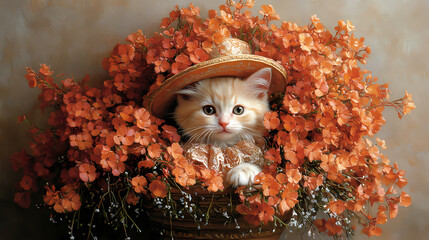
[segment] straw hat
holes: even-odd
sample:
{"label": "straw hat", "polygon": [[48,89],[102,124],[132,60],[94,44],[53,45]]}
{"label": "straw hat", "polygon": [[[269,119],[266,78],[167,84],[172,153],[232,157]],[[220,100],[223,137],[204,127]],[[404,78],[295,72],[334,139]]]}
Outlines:
{"label": "straw hat", "polygon": [[149,95],[145,102],[147,110],[155,116],[159,118],[164,118],[168,112],[172,112],[176,98],[176,92],[194,83],[207,78],[227,76],[245,78],[257,71],[268,66],[272,69],[272,77],[269,93],[280,92],[285,92],[287,81],[287,75],[286,71],[282,65],[272,59],[265,57],[251,54],[249,45],[244,41],[234,38],[226,38],[222,43],[216,46],[210,54],[210,59],[192,66],[165,80],[160,87]]}

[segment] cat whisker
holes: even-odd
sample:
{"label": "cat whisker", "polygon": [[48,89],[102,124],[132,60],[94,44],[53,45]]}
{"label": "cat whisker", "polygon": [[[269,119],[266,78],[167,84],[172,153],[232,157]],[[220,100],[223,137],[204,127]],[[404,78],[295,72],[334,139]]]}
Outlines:
{"label": "cat whisker", "polygon": [[206,143],[212,142],[210,140],[210,139],[214,131],[213,129],[206,129],[206,131],[204,135],[204,139],[206,139]]}
{"label": "cat whisker", "polygon": [[192,135],[188,141],[188,143],[192,143],[196,140],[198,141],[203,133],[205,132],[203,131],[201,132],[197,132],[196,134]]}
{"label": "cat whisker", "polygon": [[205,130],[205,128],[203,127],[194,127],[192,128],[186,129],[186,131],[182,132],[186,135],[190,136],[197,132],[201,132],[200,131],[204,132]]}
{"label": "cat whisker", "polygon": [[191,121],[191,118],[187,118],[189,119],[183,120],[185,121],[180,124],[183,125],[178,127],[180,128],[178,129],[181,134],[190,135],[190,134],[192,131],[193,130],[197,130],[204,129],[204,127],[200,126],[195,127],[191,127],[186,129],[182,127],[185,123],[187,123],[190,119]]}
{"label": "cat whisker", "polygon": [[241,131],[236,130],[235,132],[238,136],[239,137],[239,141],[244,140],[248,140],[249,138],[248,139],[247,134]]}
{"label": "cat whisker", "polygon": [[211,142],[210,139],[212,138],[213,134],[215,131],[215,129],[211,129],[210,132],[209,136],[208,137],[208,141]]}
{"label": "cat whisker", "polygon": [[236,134],[243,138],[244,138],[249,135],[248,134],[245,130],[244,132],[243,129],[239,129],[241,130],[235,130],[235,133],[238,133]]}
{"label": "cat whisker", "polygon": [[253,135],[260,134],[260,132],[258,132],[258,131],[254,129],[243,125],[242,128],[253,134]]}
{"label": "cat whisker", "polygon": [[254,129],[244,126],[243,127],[243,128],[250,132],[252,134],[252,138],[256,140],[257,139],[262,139],[264,142],[266,146],[267,143],[267,139],[262,136],[261,133]]}
{"label": "cat whisker", "polygon": [[205,128],[204,133],[201,138],[201,141],[207,143],[207,145],[210,141],[209,140],[212,130],[210,129],[206,129]]}
{"label": "cat whisker", "polygon": [[186,129],[186,131],[184,131],[184,134],[188,135],[192,135],[192,134],[200,131],[204,129],[200,128],[197,128],[195,129]]}
{"label": "cat whisker", "polygon": [[254,129],[244,126],[243,125],[243,129],[247,130],[246,131],[246,134],[248,134],[254,137],[259,137],[261,136],[261,132],[258,131]]}
{"label": "cat whisker", "polygon": [[183,125],[188,122],[188,121],[192,119],[193,118],[188,118],[181,123]]}

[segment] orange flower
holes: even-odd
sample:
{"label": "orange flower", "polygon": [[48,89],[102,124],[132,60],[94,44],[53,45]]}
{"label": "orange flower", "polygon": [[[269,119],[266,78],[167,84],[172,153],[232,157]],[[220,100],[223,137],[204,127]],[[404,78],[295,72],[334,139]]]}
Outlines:
{"label": "orange flower", "polygon": [[412,110],[416,108],[416,107],[413,101],[412,100],[412,95],[410,94],[406,91],[404,99],[402,103],[403,107],[402,112],[403,110],[404,115],[409,114]]}
{"label": "orange flower", "polygon": [[397,198],[391,197],[392,198],[388,198],[389,214],[390,219],[392,219],[396,217],[398,212],[399,205],[399,201],[401,201]]}
{"label": "orange flower", "polygon": [[114,136],[114,140],[117,145],[123,145],[128,146],[132,145],[135,141],[135,136],[134,138],[135,133],[134,129],[130,128],[128,128],[124,125],[120,125],[117,130],[117,134],[118,135]]}
{"label": "orange flower", "polygon": [[316,176],[318,177],[305,177],[306,181],[305,181],[303,186],[309,188],[310,191],[315,190],[315,189],[323,184],[323,176],[324,175],[320,174]]}
{"label": "orange flower", "polygon": [[281,188],[281,186],[272,176],[268,174],[265,174],[261,177],[263,178],[259,181],[262,183],[263,194],[266,196],[274,196],[278,194]]}
{"label": "orange flower", "polygon": [[216,192],[224,189],[223,183],[223,179],[221,174],[217,172],[212,169],[202,169],[201,172],[201,176],[204,182],[208,187],[208,190],[212,192]]}
{"label": "orange flower", "polygon": [[317,219],[313,221],[313,223],[315,226],[319,231],[320,232],[326,232],[327,229],[326,228],[325,223],[326,225],[326,220],[324,219]]}
{"label": "orange flower", "polygon": [[153,168],[151,167],[155,166],[155,164],[153,160],[149,159],[141,161],[138,163],[138,167],[139,169],[144,168]]}
{"label": "orange flower", "polygon": [[387,149],[387,147],[385,143],[385,140],[383,140],[377,137],[376,139],[377,143],[378,147],[379,146],[383,149]]}
{"label": "orange flower", "polygon": [[179,54],[181,55],[176,56],[175,61],[172,65],[172,73],[175,74],[176,74],[183,70],[192,64],[190,57],[189,57],[183,53]]}
{"label": "orange flower", "polygon": [[220,15],[223,21],[227,23],[232,24],[234,21],[231,14],[230,13],[226,13],[224,10],[220,10]]}
{"label": "orange flower", "polygon": [[[122,108],[120,113],[118,114],[122,117],[121,118],[127,122],[133,122],[134,120],[134,119],[133,115],[135,111],[134,110],[132,106],[124,106],[126,107]],[[120,75],[119,73],[117,76]]]}
{"label": "orange flower", "polygon": [[310,144],[304,149],[304,153],[308,158],[310,162],[314,160],[320,160],[322,153],[323,144],[319,142],[314,142]]}
{"label": "orange flower", "polygon": [[245,4],[246,7],[249,8],[253,8],[254,4],[255,4],[255,0],[247,0]]}
{"label": "orange flower", "polygon": [[138,177],[134,177],[131,181],[131,183],[133,187],[135,192],[137,193],[141,193],[146,194],[147,192],[145,188],[146,187],[148,183],[145,177],[141,176],[136,176]]}
{"label": "orange flower", "polygon": [[177,167],[172,170],[172,173],[175,177],[175,181],[182,186],[188,186],[189,178],[189,177],[186,173],[183,168]]}
{"label": "orange flower", "polygon": [[137,205],[139,199],[137,195],[136,197],[136,193],[135,195],[134,192],[129,192],[127,196],[126,197],[126,202],[129,204],[134,206]]}
{"label": "orange flower", "polygon": [[87,133],[83,132],[84,133],[79,133],[75,135],[70,135],[69,137],[71,146],[77,147],[81,150],[85,150],[90,148],[91,146],[92,148],[93,140],[93,139],[91,135]]}
{"label": "orange flower", "polygon": [[400,197],[400,204],[405,207],[406,207],[410,206],[412,201],[411,202],[411,198],[410,195],[403,191],[402,190]]}
{"label": "orange flower", "polygon": [[21,207],[25,208],[29,208],[31,203],[31,197],[30,192],[16,192],[14,195],[14,201]]}
{"label": "orange flower", "polygon": [[292,100],[287,101],[285,97],[284,105],[289,107],[289,111],[293,114],[296,114],[300,112],[301,110],[301,106],[302,106],[299,101],[295,99],[290,99]]}
{"label": "orange flower", "polygon": [[[187,50],[191,53],[195,51],[195,50],[199,48],[199,44],[197,40],[192,41],[186,43]],[[182,54],[181,56],[187,56],[183,54]]]}
{"label": "orange flower", "polygon": [[49,170],[46,168],[44,163],[40,162],[36,162],[34,166],[34,170],[37,174],[37,176],[47,176],[49,174]]}
{"label": "orange flower", "polygon": [[63,205],[62,206],[62,201],[60,200],[56,202],[53,207],[56,212],[59,213],[65,213],[66,211]]}
{"label": "orange flower", "polygon": [[155,63],[155,71],[158,73],[160,73],[168,71],[170,67],[170,63],[167,60],[163,59],[161,60],[157,60],[153,63]]}
{"label": "orange flower", "polygon": [[64,198],[62,200],[62,206],[64,209],[65,210],[70,212],[73,211],[79,210],[81,206],[80,196],[74,191],[71,191],[64,194],[63,195]]}
{"label": "orange flower", "polygon": [[28,190],[27,191],[32,189],[34,184],[35,184],[34,179],[27,175],[26,175],[21,179],[20,184],[20,185],[24,190]]}
{"label": "orange flower", "polygon": [[14,153],[10,156],[10,160],[12,164],[12,169],[13,167],[14,171],[18,171],[21,168],[28,166],[28,163],[31,158],[30,158],[24,148],[20,152],[16,152]]}
{"label": "orange flower", "polygon": [[190,57],[189,57],[191,61],[195,64],[202,62],[203,62],[209,59],[209,56],[203,49],[199,48],[192,53],[191,53]]}
{"label": "orange flower", "polygon": [[280,119],[278,118],[278,114],[279,113],[270,111],[270,112],[265,113],[264,118],[264,125],[266,129],[271,130],[276,129],[280,124]]}
{"label": "orange flower", "polygon": [[93,182],[96,178],[97,177],[96,170],[95,166],[87,163],[84,163],[79,166],[79,176],[82,181],[87,182]]}
{"label": "orange flower", "polygon": [[268,221],[273,221],[274,219],[274,217],[275,211],[273,207],[264,202],[262,202],[259,206],[258,212],[259,212],[258,216],[260,221],[267,225]]}
{"label": "orange flower", "polygon": [[50,66],[49,68],[46,64],[42,64],[40,70],[39,68],[39,73],[45,76],[49,76],[53,74],[53,71],[50,70]]}
{"label": "orange flower", "polygon": [[282,115],[281,117],[281,121],[282,119],[284,129],[290,132],[291,131],[293,131],[296,127],[296,122],[294,117],[290,115]]}
{"label": "orange flower", "polygon": [[405,170],[402,170],[397,173],[397,182],[395,183],[398,187],[402,188],[406,185],[408,184],[408,180],[402,176],[406,175],[405,174]]}
{"label": "orange flower", "polygon": [[176,159],[177,158],[183,154],[183,149],[180,145],[180,144],[176,142],[171,145],[171,146],[167,148],[168,153],[174,158]]}
{"label": "orange flower", "polygon": [[380,205],[378,208],[378,211],[376,221],[377,224],[383,224],[387,222],[387,214],[386,216],[385,212],[387,209],[384,205]]}
{"label": "orange flower", "polygon": [[369,236],[369,237],[374,236],[380,236],[382,232],[382,229],[372,224],[371,224],[367,226],[362,229],[362,233],[363,233]]}
{"label": "orange flower", "polygon": [[267,159],[280,164],[281,162],[281,158],[279,150],[274,148],[271,148],[266,152],[264,157]]}
{"label": "orange flower", "polygon": [[293,164],[295,165],[299,165],[299,161],[297,155],[295,151],[291,149],[286,149],[288,148],[284,149],[284,157],[288,160]]}
{"label": "orange flower", "polygon": [[314,15],[312,17],[311,15],[311,20],[313,24],[315,27],[315,31],[317,32],[321,32],[325,29],[324,28],[323,24],[320,23],[320,19],[316,17],[318,16]]}
{"label": "orange flower", "polygon": [[328,236],[341,235],[343,231],[342,226],[337,224],[337,220],[335,218],[331,218],[326,221],[325,226],[327,230]]}
{"label": "orange flower", "polygon": [[312,52],[310,51],[314,48],[314,44],[313,39],[311,35],[307,33],[300,33],[298,37],[300,45],[301,45],[301,49],[308,52]]}
{"label": "orange flower", "polygon": [[282,214],[283,214],[288,211],[295,206],[298,202],[298,193],[294,190],[288,185],[287,189],[284,190],[281,196],[281,200],[279,205],[279,209]]}
{"label": "orange flower", "polygon": [[30,68],[28,66],[26,69],[27,71],[27,75],[26,73],[25,77],[28,81],[28,85],[32,88],[36,87],[38,78],[37,77],[36,73]]}
{"label": "orange flower", "polygon": [[276,179],[279,183],[283,185],[287,183],[287,177],[284,173],[280,173],[276,175]]}
{"label": "orange flower", "polygon": [[46,191],[45,195],[43,196],[44,202],[48,205],[52,205],[56,202],[60,200],[59,196],[58,191],[55,191],[55,187],[54,186],[51,188],[47,186],[45,187]]}
{"label": "orange flower", "polygon": [[162,152],[161,145],[160,145],[156,143],[151,145],[147,148],[148,153],[151,158],[158,158],[160,157]]}
{"label": "orange flower", "polygon": [[297,184],[301,180],[302,176],[299,170],[297,169],[289,169],[291,170],[287,170],[286,174],[288,178],[288,182]]}
{"label": "orange flower", "polygon": [[[253,203],[248,206],[241,204],[236,207],[236,211],[244,216],[245,221],[248,223],[254,225],[252,226],[256,226],[260,225],[261,221],[258,215],[260,213],[259,210],[259,205]],[[262,219],[264,217],[263,213],[262,215]]]}
{"label": "orange flower", "polygon": [[349,20],[348,19],[346,23],[344,20],[339,20],[338,23],[338,27],[334,28],[338,31],[345,31],[347,33],[351,31],[354,31],[355,28]]}
{"label": "orange flower", "polygon": [[135,50],[134,47],[130,44],[118,44],[115,49],[116,51],[116,53],[120,58],[122,62],[127,63],[134,59],[135,54]]}
{"label": "orange flower", "polygon": [[149,185],[149,189],[152,194],[156,197],[158,197],[162,198],[166,197],[168,190],[167,192],[167,187],[164,182],[163,182],[159,180],[153,180]]}
{"label": "orange flower", "polygon": [[258,12],[267,17],[271,20],[279,20],[280,18],[278,14],[276,14],[274,9],[272,5],[262,5],[261,10]]}
{"label": "orange flower", "polygon": [[162,126],[163,131],[164,130],[162,134],[163,137],[169,139],[171,143],[172,142],[179,142],[180,140],[180,136],[177,132],[177,129],[173,127],[168,125],[166,125]]}
{"label": "orange flower", "polygon": [[340,200],[333,200],[335,201],[331,201],[328,203],[328,207],[332,212],[338,214],[336,215],[340,215],[343,211],[344,213],[345,207],[344,202]]}

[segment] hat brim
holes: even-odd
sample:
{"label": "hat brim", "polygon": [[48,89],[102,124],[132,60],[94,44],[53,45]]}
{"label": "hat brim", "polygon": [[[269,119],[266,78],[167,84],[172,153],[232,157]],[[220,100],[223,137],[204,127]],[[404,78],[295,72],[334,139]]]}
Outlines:
{"label": "hat brim", "polygon": [[150,113],[159,118],[164,118],[174,105],[176,92],[190,85],[207,78],[227,76],[245,78],[249,76],[260,69],[267,67],[271,67],[272,71],[272,77],[269,92],[272,93],[285,91],[287,83],[287,75],[286,71],[282,65],[272,59],[257,55],[241,54],[242,55],[225,56],[202,62],[190,67],[167,79],[163,82],[161,86],[146,98],[146,108]]}

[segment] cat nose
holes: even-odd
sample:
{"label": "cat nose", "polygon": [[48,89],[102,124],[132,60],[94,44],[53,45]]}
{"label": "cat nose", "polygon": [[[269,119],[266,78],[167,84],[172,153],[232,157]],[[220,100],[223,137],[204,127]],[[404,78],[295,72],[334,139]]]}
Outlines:
{"label": "cat nose", "polygon": [[219,125],[223,127],[224,130],[226,127],[229,123],[230,122],[223,122],[219,121]]}

